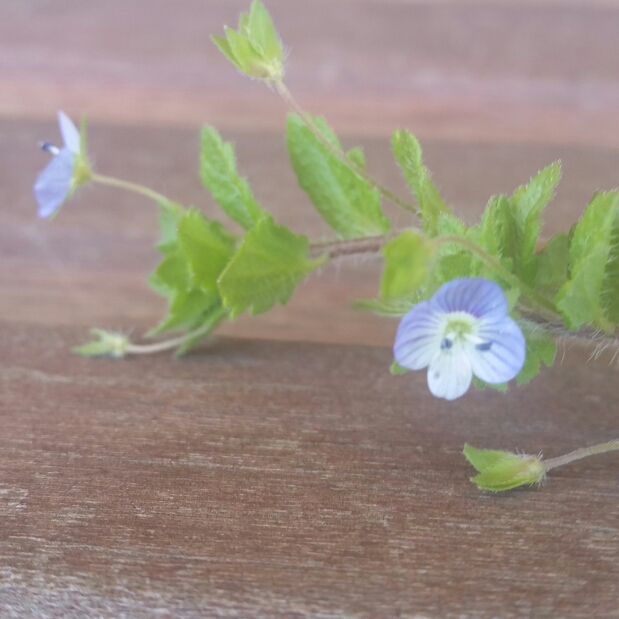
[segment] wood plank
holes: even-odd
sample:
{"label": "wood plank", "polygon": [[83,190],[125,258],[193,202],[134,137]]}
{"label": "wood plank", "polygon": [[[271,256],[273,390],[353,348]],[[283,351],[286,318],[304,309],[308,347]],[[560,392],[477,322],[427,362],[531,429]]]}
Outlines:
{"label": "wood plank", "polygon": [[460,452],[464,443],[559,454],[574,447],[607,439],[616,427],[616,366],[567,361],[527,387],[509,394],[473,393],[453,404],[431,398],[422,372],[396,378],[388,376],[389,350],[222,339],[179,361],[164,356],[125,361],[80,359],[66,350],[85,336],[80,330],[13,325],[0,327],[1,371],[0,528],[0,610],[5,617],[172,617],[179,619],[213,616],[274,617],[526,617],[616,617],[619,574],[616,454],[584,461],[555,472],[542,490],[515,491],[498,497],[478,492],[467,480],[470,472]]}
{"label": "wood plank", "polygon": [[[310,110],[325,112],[340,131],[386,136],[397,125],[410,127],[421,136],[466,140],[594,143],[618,147],[619,60],[615,51],[619,20],[618,6],[583,3],[461,3],[341,2],[308,0],[300,11],[296,3],[275,0],[268,4],[287,44],[291,47],[288,75],[291,87]],[[208,121],[224,127],[272,128],[281,126],[286,107],[262,86],[239,76],[212,45],[208,35],[220,32],[224,23],[235,23],[239,11],[247,7],[242,0],[210,2],[207,11],[199,0],[185,0],[180,4],[157,0],[150,2],[112,0],[104,5],[58,0],[49,6],[32,0],[0,6],[0,116],[49,119],[58,108],[108,122],[195,125]]]}

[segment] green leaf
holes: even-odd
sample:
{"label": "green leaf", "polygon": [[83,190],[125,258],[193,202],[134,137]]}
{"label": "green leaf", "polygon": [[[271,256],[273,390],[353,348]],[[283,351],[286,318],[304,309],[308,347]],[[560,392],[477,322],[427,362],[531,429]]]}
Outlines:
{"label": "green leaf", "polygon": [[283,49],[270,17],[262,2],[254,0],[248,13],[241,13],[238,31],[224,27],[226,38],[216,37],[210,37],[223,54],[242,72],[251,77],[262,79],[268,82],[279,82],[283,75]]}
{"label": "green leaf", "polygon": [[563,233],[558,233],[549,239],[547,243],[539,254],[538,261],[537,270],[535,278],[535,288],[550,297],[554,297],[562,286],[568,281],[569,255],[569,238],[567,234]]}
{"label": "green leaf", "polygon": [[449,209],[444,202],[429,175],[428,171],[423,164],[422,150],[418,141],[410,132],[403,130],[396,130],[392,136],[392,149],[396,160],[399,165],[408,184],[416,198],[420,208],[424,232],[431,237],[438,235],[438,219],[441,213],[449,213]]}
{"label": "green leaf", "polygon": [[474,387],[478,390],[484,390],[489,389],[497,391],[501,393],[506,393],[508,390],[508,383],[505,382],[501,383],[488,383],[482,380],[475,376],[474,375],[472,380]]}
{"label": "green leaf", "polygon": [[203,183],[210,191],[217,202],[228,215],[246,229],[252,228],[265,212],[257,203],[253,197],[246,181],[238,175],[236,168],[236,162],[232,144],[223,141],[220,135],[213,127],[205,126],[202,131],[201,142],[201,175]]}
{"label": "green leaf", "polygon": [[211,39],[223,54],[227,57],[229,61],[237,67],[241,71],[243,71],[243,68],[237,60],[227,39],[227,38],[220,37],[212,35]]}
{"label": "green leaf", "polygon": [[516,382],[521,385],[527,383],[538,374],[542,363],[548,367],[553,365],[556,353],[556,345],[553,335],[539,331],[535,331],[523,327],[523,332],[526,342],[526,353],[524,365],[516,377]]}
{"label": "green leaf", "polygon": [[193,284],[214,295],[217,291],[217,281],[234,252],[235,238],[219,222],[207,219],[203,214],[196,210],[189,210],[178,224],[178,237],[181,250],[190,268]]}
{"label": "green leaf", "polygon": [[513,265],[517,270],[519,266],[523,237],[523,232],[518,225],[509,201],[505,195],[499,195],[491,197],[484,211],[479,227],[479,235],[478,242],[483,249],[492,255],[504,258],[504,264]]}
{"label": "green leaf", "polygon": [[381,278],[380,287],[381,298],[403,298],[410,297],[424,281],[428,264],[434,252],[434,247],[419,234],[411,230],[406,230],[382,248],[385,264]]}
{"label": "green leaf", "polygon": [[72,348],[72,351],[83,356],[94,357],[100,357],[123,358],[126,354],[126,349],[129,344],[129,340],[127,336],[121,333],[94,328],[89,331],[94,339],[90,342]]}
{"label": "green leaf", "polygon": [[236,61],[236,66],[243,72],[251,76],[253,72],[252,67],[261,63],[262,57],[261,52],[244,36],[238,33],[234,30],[226,26],[224,28],[229,48]]}
{"label": "green leaf", "polygon": [[603,314],[601,303],[601,291],[605,270],[610,252],[610,244],[614,221],[617,215],[617,204],[619,196],[615,190],[607,193],[597,193],[589,204],[582,217],[574,227],[569,249],[570,259],[570,278],[559,291],[556,298],[556,304],[570,329],[577,329],[582,325],[592,323],[607,331],[613,329]]}
{"label": "green leaf", "polygon": [[358,168],[362,169],[366,169],[366,164],[364,152],[361,147],[353,147],[346,153],[349,160],[353,162]]}
{"label": "green leaf", "polygon": [[160,211],[159,214],[159,223],[161,234],[161,239],[157,246],[160,252],[164,254],[173,253],[178,247],[177,242],[177,233],[178,223],[186,211],[183,207],[176,203],[167,200],[159,202]]}
{"label": "green leaf", "polygon": [[401,375],[409,372],[410,370],[409,369],[402,366],[396,361],[394,360],[389,370],[392,375]]}
{"label": "green leaf", "polygon": [[404,299],[392,299],[381,298],[377,299],[359,299],[352,302],[352,309],[359,310],[371,311],[379,315],[394,317],[403,317],[412,307],[414,302]]}
{"label": "green leaf", "polygon": [[[328,149],[312,132],[297,114],[289,114],[287,124],[287,144],[290,158],[300,186],[307,194],[323,218],[335,231],[340,237],[347,238],[385,234],[389,229],[389,220],[382,214],[379,194]],[[334,146],[338,146],[337,139],[323,120],[316,118],[315,122]]]}
{"label": "green leaf", "polygon": [[600,294],[601,305],[605,316],[612,323],[616,325],[619,321],[619,210],[615,216],[613,223],[611,234],[609,251]]}
{"label": "green leaf", "polygon": [[539,482],[545,477],[545,468],[539,457],[515,454],[507,451],[487,450],[478,449],[466,444],[462,453],[480,474],[470,479],[481,489],[495,492],[504,491],[526,485],[531,485]]}
{"label": "green leaf", "polygon": [[151,276],[149,282],[154,289],[165,296],[169,296],[179,291],[185,291],[189,289],[191,276],[187,261],[181,251],[177,250],[176,252],[166,255],[155,271]]}
{"label": "green leaf", "polygon": [[218,298],[216,294],[206,292],[198,288],[194,288],[188,291],[182,291],[178,292],[171,302],[168,314],[165,319],[154,328],[148,332],[147,336],[150,336],[171,330],[183,328],[195,328],[201,321],[204,314],[214,305],[218,302]]}
{"label": "green leaf", "polygon": [[540,218],[541,212],[553,197],[557,185],[561,176],[560,162],[556,162],[543,169],[530,180],[528,184],[517,189],[509,200],[512,207],[517,224],[523,235],[520,260],[520,269],[523,279],[530,284],[535,276],[537,258],[535,248],[542,226]]}
{"label": "green leaf", "polygon": [[199,323],[191,330],[197,334],[193,337],[189,336],[175,351],[175,356],[180,356],[184,354],[196,345],[211,333],[227,316],[227,312],[220,301],[214,304],[200,316]]}
{"label": "green leaf", "polygon": [[251,6],[248,20],[244,30],[250,41],[261,51],[263,60],[270,63],[283,63],[283,52],[281,44],[269,13],[261,2],[254,0]]}
{"label": "green leaf", "polygon": [[307,237],[294,234],[286,228],[275,224],[271,216],[265,216],[251,231],[247,232],[240,246],[219,279],[219,290],[225,306],[229,311],[232,319],[249,307],[252,315],[268,310],[278,301],[285,304],[298,284],[308,273],[322,265],[327,260],[326,256],[313,260],[306,257],[309,246]]}

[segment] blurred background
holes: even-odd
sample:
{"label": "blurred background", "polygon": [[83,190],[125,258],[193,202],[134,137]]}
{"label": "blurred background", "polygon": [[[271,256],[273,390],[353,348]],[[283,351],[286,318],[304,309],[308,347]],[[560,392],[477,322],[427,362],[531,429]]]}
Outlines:
{"label": "blurred background", "polygon": [[[54,221],[38,221],[31,185],[49,157],[36,148],[40,140],[60,141],[55,112],[61,108],[76,120],[86,113],[90,126],[89,150],[97,171],[142,183],[186,205],[198,206],[211,216],[221,217],[199,180],[199,126],[210,123],[236,144],[240,170],[249,179],[259,201],[295,231],[321,237],[329,234],[296,184],[287,162],[284,130],[287,107],[268,87],[240,75],[210,42],[210,34],[221,34],[224,24],[236,26],[239,12],[249,8],[250,0],[5,0],[0,5],[0,319],[7,321],[145,330],[162,317],[166,303],[147,288],[146,276],[156,264],[156,208],[143,198],[100,186],[83,188]],[[389,136],[396,127],[406,127],[421,139],[429,169],[447,201],[467,222],[474,222],[492,193],[510,193],[545,165],[560,158],[565,176],[546,216],[546,233],[568,229],[595,191],[619,185],[619,2],[608,0],[304,0],[266,0],[266,4],[288,51],[287,85],[308,111],[324,114],[348,146],[363,145],[371,172],[403,197],[408,194],[389,151]],[[279,307],[257,319],[242,318],[222,331],[239,336],[390,345],[395,323],[349,310],[348,299],[376,294],[380,262],[370,261],[332,265],[303,285],[286,308]],[[388,209],[398,227],[412,223],[408,215]]]}

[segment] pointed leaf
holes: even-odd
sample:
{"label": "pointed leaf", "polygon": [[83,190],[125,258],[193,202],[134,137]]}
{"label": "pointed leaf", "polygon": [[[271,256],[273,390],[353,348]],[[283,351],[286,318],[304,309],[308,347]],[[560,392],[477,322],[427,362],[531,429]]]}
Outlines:
{"label": "pointed leaf", "polygon": [[449,213],[449,209],[444,202],[429,175],[428,171],[423,164],[422,150],[418,141],[410,132],[403,130],[396,130],[392,137],[392,149],[397,162],[402,170],[404,177],[416,198],[420,208],[424,231],[431,237],[438,235],[438,218],[441,213]]}
{"label": "pointed leaf", "polygon": [[570,278],[559,291],[556,298],[556,306],[562,313],[569,328],[576,329],[585,324],[592,323],[608,331],[609,325],[603,315],[600,298],[603,278],[610,250],[611,235],[617,212],[618,195],[616,191],[596,194],[589,204],[582,217],[574,228],[570,244]]}
{"label": "pointed leaf", "polygon": [[238,176],[233,148],[230,143],[223,142],[220,135],[213,127],[205,126],[202,131],[201,174],[203,182],[210,191],[217,202],[228,215],[246,229],[250,228],[261,218],[264,213],[253,197],[246,180]]}
{"label": "pointed leaf", "polygon": [[[323,218],[335,231],[340,237],[347,238],[385,234],[389,228],[389,221],[382,213],[379,194],[369,186],[367,182],[350,169],[322,143],[296,114],[289,114],[287,125],[287,143],[290,158],[300,186],[307,194]],[[337,140],[323,120],[315,119],[330,141]]]}

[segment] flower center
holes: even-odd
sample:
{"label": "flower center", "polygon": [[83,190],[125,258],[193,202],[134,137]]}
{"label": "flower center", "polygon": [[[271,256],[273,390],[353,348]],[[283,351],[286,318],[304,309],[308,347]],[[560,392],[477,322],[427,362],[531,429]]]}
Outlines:
{"label": "flower center", "polygon": [[473,346],[480,351],[488,351],[491,347],[492,343],[481,339],[478,334],[479,319],[468,313],[460,311],[451,313],[446,317],[442,332],[443,336],[440,343],[441,351],[446,351],[451,349],[455,346]]}

